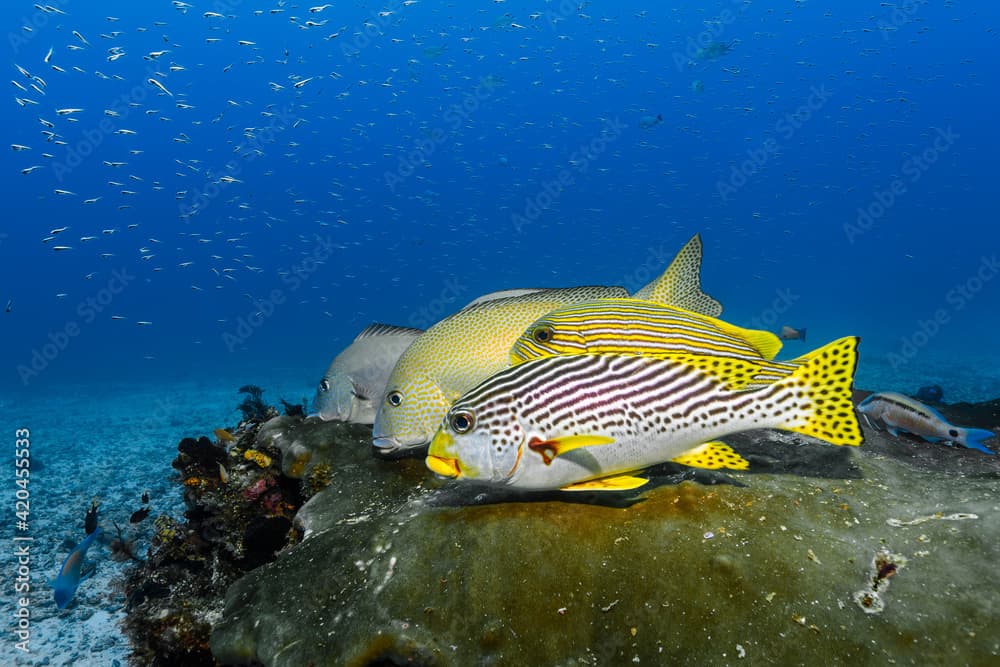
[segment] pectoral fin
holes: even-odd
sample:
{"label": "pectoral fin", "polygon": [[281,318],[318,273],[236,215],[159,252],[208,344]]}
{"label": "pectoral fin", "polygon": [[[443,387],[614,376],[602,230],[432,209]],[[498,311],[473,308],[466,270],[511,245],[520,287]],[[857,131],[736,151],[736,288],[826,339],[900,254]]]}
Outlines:
{"label": "pectoral fin", "polygon": [[578,448],[604,445],[613,443],[614,439],[606,436],[590,435],[574,435],[548,440],[541,440],[535,437],[528,445],[530,449],[540,454],[545,464],[549,465],[554,458]]}
{"label": "pectoral fin", "polygon": [[622,491],[637,488],[647,483],[648,479],[625,475],[616,476],[590,480],[569,485],[561,488],[564,491]]}
{"label": "pectoral fin", "polygon": [[712,441],[686,451],[672,459],[673,462],[692,467],[707,469],[722,469],[745,470],[749,468],[749,462],[738,454],[729,446],[722,442]]}

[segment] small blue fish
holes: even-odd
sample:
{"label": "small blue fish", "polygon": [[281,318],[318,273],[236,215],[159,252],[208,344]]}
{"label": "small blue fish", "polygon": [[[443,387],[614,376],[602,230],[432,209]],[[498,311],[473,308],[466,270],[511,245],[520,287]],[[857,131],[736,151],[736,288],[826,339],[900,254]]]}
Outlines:
{"label": "small blue fish", "polygon": [[872,419],[880,420],[894,437],[901,431],[911,433],[931,442],[945,441],[954,443],[989,454],[995,454],[981,442],[997,436],[989,430],[957,427],[951,424],[936,410],[912,398],[894,392],[885,392],[870,395],[857,406],[857,410],[872,424]]}
{"label": "small blue fish", "polygon": [[87,551],[103,530],[98,526],[94,531],[87,536],[66,558],[56,579],[52,580],[50,584],[53,588],[55,601],[59,609],[65,608],[73,598],[82,578],[82,567]]}
{"label": "small blue fish", "polygon": [[914,396],[918,401],[940,403],[943,398],[943,389],[938,385],[921,386]]}

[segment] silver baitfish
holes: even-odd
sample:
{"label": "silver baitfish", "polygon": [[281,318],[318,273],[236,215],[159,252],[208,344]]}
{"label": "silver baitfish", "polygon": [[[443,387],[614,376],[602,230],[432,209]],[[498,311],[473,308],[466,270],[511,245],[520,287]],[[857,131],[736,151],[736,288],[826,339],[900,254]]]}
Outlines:
{"label": "silver baitfish", "polygon": [[931,442],[945,441],[954,443],[989,454],[995,453],[984,445],[982,441],[996,436],[993,432],[985,429],[965,428],[954,426],[936,410],[916,400],[904,395],[892,392],[884,392],[869,395],[856,408],[873,427],[872,419],[880,421],[893,436],[898,436],[899,430],[910,433]]}
{"label": "silver baitfish", "polygon": [[372,324],[363,330],[348,347],[341,352],[332,362],[318,385],[313,404],[315,413],[325,421],[344,421],[363,424],[372,424],[392,370],[403,353],[422,332],[422,330],[382,324]]}

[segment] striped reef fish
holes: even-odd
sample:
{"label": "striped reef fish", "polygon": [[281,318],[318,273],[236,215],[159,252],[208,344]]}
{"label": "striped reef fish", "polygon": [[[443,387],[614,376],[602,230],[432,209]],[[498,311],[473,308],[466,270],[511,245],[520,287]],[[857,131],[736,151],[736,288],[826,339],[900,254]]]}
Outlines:
{"label": "striped reef fish", "polygon": [[995,437],[993,432],[985,429],[965,428],[954,426],[936,410],[916,400],[904,395],[892,392],[883,392],[870,395],[857,406],[857,410],[872,424],[872,419],[880,421],[893,436],[898,436],[899,431],[911,433],[931,442],[952,442],[989,454],[995,453],[983,444],[984,440]]}
{"label": "striped reef fish", "polygon": [[[403,353],[391,375],[374,422],[373,443],[378,453],[391,454],[423,447],[428,444],[454,401],[486,378],[508,366],[511,347],[528,325],[552,310],[570,304],[604,298],[624,298],[630,296],[623,287],[590,286],[585,287],[507,291],[487,295],[431,327]],[[701,239],[696,234],[682,249],[661,276],[637,292],[637,298],[680,306],[693,311],[716,315],[722,312],[719,302],[702,292],[700,287]]]}
{"label": "striped reef fish", "polygon": [[422,334],[422,330],[382,324],[372,324],[359,333],[352,343],[335,357],[319,383],[313,401],[314,412],[325,421],[341,421],[364,424],[374,423],[377,406],[383,395],[390,375],[403,352]]}
{"label": "striped reef fish", "polygon": [[673,306],[634,299],[600,299],[557,309],[536,320],[513,345],[510,357],[511,366],[536,358],[562,354],[637,354],[694,353],[754,361],[773,358],[782,347],[781,341],[772,332],[742,328],[711,317]]}
{"label": "striped reef fish", "polygon": [[544,357],[515,366],[496,374],[454,403],[429,448],[426,464],[434,472],[445,477],[475,480],[525,489],[628,489],[646,482],[627,473],[670,460],[697,467],[745,468],[748,464],[731,449],[712,440],[750,429],[775,428],[815,437],[835,445],[861,445],[863,438],[851,399],[851,387],[857,363],[858,338],[848,337],[831,343],[791,363],[781,379],[762,386],[753,386],[761,368],[771,363],[692,354],[654,356],[581,354]]}

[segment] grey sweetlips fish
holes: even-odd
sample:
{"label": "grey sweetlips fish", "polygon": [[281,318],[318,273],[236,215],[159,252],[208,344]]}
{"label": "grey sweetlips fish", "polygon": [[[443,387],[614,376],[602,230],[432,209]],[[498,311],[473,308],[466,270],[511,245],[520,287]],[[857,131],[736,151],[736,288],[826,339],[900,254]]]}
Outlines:
{"label": "grey sweetlips fish", "polygon": [[363,424],[372,424],[375,419],[376,409],[385,392],[389,377],[401,355],[423,331],[416,329],[376,323],[365,328],[350,345],[336,356],[319,383],[313,402],[314,413],[326,421],[341,421]]}

